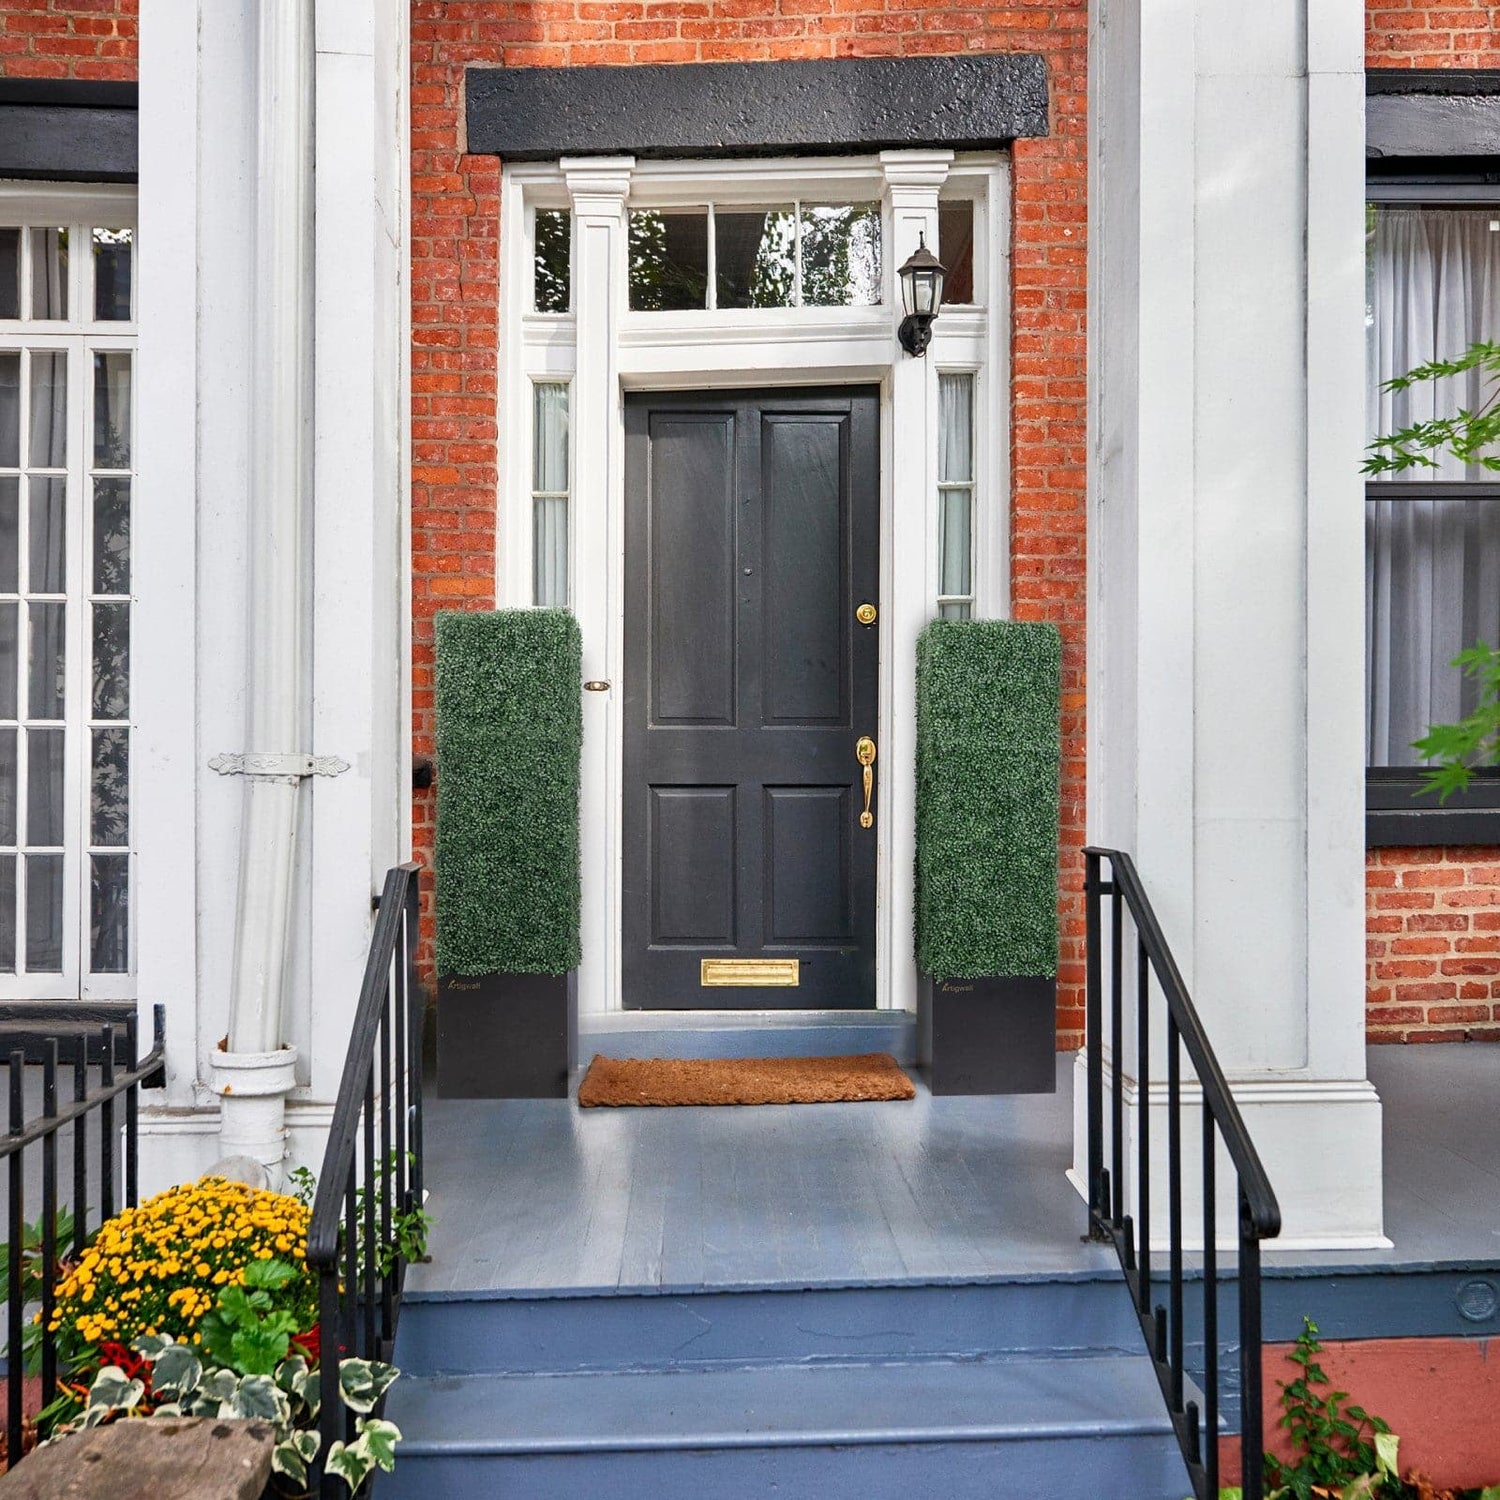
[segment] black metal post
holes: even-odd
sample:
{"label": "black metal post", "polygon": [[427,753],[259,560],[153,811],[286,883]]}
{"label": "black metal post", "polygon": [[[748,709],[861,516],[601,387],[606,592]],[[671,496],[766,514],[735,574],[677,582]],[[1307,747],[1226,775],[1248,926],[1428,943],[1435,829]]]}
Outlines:
{"label": "black metal post", "polygon": [[[51,1326],[55,1305],[58,1199],[57,1174],[57,1132],[54,1127],[42,1136],[42,1188],[40,1265],[41,1279],[41,1400],[44,1408],[56,1395],[57,1349]],[[49,1122],[56,1120],[58,1105],[57,1089],[58,1043],[57,1037],[49,1037],[45,1044],[43,1088],[43,1119]]]}
{"label": "black metal post", "polygon": [[[16,1148],[9,1157],[8,1187],[9,1198],[7,1262],[8,1278],[7,1322],[8,1342],[7,1417],[7,1455],[9,1465],[19,1462],[23,1450],[24,1338],[24,1243],[25,1223],[23,1154]],[[13,1138],[22,1134],[24,1127],[24,1050],[16,1049],[9,1054],[9,1133]]]}
{"label": "black metal post", "polygon": [[1102,959],[1100,951],[1100,856],[1090,851],[1085,858],[1086,927],[1086,1043],[1088,1050],[1087,1066],[1088,1192],[1091,1238],[1100,1235],[1097,1221],[1108,1216],[1110,1206],[1106,1199],[1103,1178]]}

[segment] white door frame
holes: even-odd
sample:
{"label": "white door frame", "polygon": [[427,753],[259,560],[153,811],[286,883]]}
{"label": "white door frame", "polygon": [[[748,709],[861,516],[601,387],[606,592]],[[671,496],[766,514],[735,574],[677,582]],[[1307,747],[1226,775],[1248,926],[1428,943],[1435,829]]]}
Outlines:
{"label": "white door frame", "polygon": [[[502,194],[502,356],[496,598],[501,607],[532,605],[531,434],[533,381],[547,379],[570,382],[570,599],[583,634],[583,677],[611,684],[607,692],[585,692],[582,804],[583,944],[578,1003],[585,1014],[621,1009],[624,602],[624,400],[626,392],[864,384],[880,390],[880,570],[876,972],[878,1008],[914,1010],[917,979],[912,946],[916,635],[936,611],[937,375],[949,369],[976,373],[977,479],[973,542],[976,616],[1008,613],[1008,170],[1002,156],[956,159],[950,151],[901,151],[844,160],[635,163],[631,158],[590,158],[506,169]],[[884,303],[876,308],[631,313],[628,309],[626,234],[629,207],[716,202],[775,203],[793,197],[882,202]],[[924,237],[936,245],[938,197],[956,190],[977,202],[975,278],[985,305],[941,315],[926,359],[911,359],[898,347],[896,268]],[[537,206],[572,209],[572,312],[542,315],[531,311],[530,243]]]}

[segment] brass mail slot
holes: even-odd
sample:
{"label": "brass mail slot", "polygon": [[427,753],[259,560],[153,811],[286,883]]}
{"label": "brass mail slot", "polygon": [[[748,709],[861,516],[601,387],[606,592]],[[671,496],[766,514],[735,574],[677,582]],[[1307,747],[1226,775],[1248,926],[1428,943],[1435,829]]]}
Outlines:
{"label": "brass mail slot", "polygon": [[800,959],[702,959],[700,966],[700,987],[798,987],[800,983]]}

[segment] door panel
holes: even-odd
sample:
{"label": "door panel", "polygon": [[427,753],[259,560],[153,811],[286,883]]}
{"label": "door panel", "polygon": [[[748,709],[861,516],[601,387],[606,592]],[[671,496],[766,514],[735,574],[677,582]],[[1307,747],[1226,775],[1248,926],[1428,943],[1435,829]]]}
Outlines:
{"label": "door panel", "polygon": [[[857,604],[878,601],[878,394],[855,390],[633,396],[627,400],[624,735],[624,1003],[635,1008],[848,1008],[874,1005],[875,831],[858,825],[864,798],[854,744],[876,730],[878,632],[854,622]],[[703,960],[797,959],[796,987],[703,986]]]}

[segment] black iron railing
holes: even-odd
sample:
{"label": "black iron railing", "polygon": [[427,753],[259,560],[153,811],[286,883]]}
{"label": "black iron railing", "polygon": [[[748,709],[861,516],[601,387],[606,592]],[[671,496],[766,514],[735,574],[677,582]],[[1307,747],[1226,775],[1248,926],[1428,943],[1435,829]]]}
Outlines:
{"label": "black iron railing", "polygon": [[[415,968],[419,933],[419,871],[407,863],[388,872],[379,901],[362,987],[309,1225],[307,1259],[319,1276],[321,1368],[333,1376],[332,1385],[325,1381],[319,1417],[324,1455],[335,1441],[353,1439],[352,1416],[336,1395],[338,1362],[345,1356],[388,1361],[394,1344],[406,1266],[392,1232],[397,1219],[420,1208],[422,1201],[422,1001]],[[321,1495],[348,1497],[344,1480],[320,1472]]]}
{"label": "black iron railing", "polygon": [[[1221,1146],[1236,1177],[1238,1328],[1242,1492],[1245,1500],[1263,1500],[1261,1242],[1279,1234],[1281,1211],[1130,856],[1120,851],[1090,847],[1086,852],[1087,964],[1088,1191],[1091,1234],[1114,1244],[1126,1276],[1197,1500],[1217,1500],[1220,1485],[1219,1430],[1225,1385],[1220,1358],[1217,1164]],[[1153,1166],[1150,1118],[1152,979],[1165,1002],[1168,1242],[1165,1276],[1153,1275],[1151,1197]],[[1201,1182],[1201,1370],[1187,1370],[1183,1161],[1190,1131],[1196,1131]],[[1135,1048],[1136,1130],[1134,1172],[1135,1214],[1125,1212],[1124,1064],[1131,1029]],[[1103,899],[1109,897],[1109,1030],[1105,1032]],[[1183,1051],[1199,1084],[1201,1103],[1189,1107],[1183,1099]],[[1106,1166],[1104,1057],[1107,1048],[1111,1062],[1109,1129],[1110,1163]],[[1133,962],[1126,959],[1126,915],[1134,930]],[[1192,1379],[1201,1381],[1202,1409],[1187,1393]],[[1134,1027],[1127,1031],[1126,1003],[1134,1008]]]}
{"label": "black iron railing", "polygon": [[[78,1256],[95,1230],[121,1207],[134,1207],[138,1200],[138,1147],[139,1089],[160,1084],[164,1055],[164,1008],[154,1006],[152,1051],[140,1059],[134,1010],[101,1025],[84,1018],[86,1007],[24,1003],[0,1007],[0,1050],[6,1051],[9,1089],[8,1130],[0,1139],[8,1184],[6,1457],[8,1465],[20,1461],[24,1444],[23,1374],[29,1364],[39,1370],[41,1406],[47,1406],[58,1393],[57,1341],[50,1330],[60,1261]],[[40,1066],[40,1110],[27,1120],[27,1065]],[[28,1222],[28,1180],[40,1166],[34,1232]],[[59,1141],[66,1131],[67,1176],[59,1183]],[[36,1330],[30,1358],[22,1350],[30,1327]],[[39,1302],[39,1321],[27,1322]]]}

